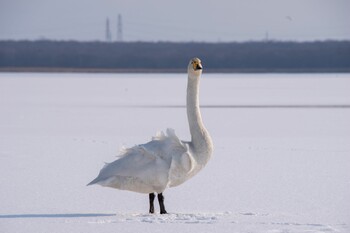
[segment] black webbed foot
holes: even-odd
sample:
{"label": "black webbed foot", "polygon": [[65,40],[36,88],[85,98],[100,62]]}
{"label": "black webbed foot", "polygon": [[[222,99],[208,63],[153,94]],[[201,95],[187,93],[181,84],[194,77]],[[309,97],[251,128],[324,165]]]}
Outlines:
{"label": "black webbed foot", "polygon": [[154,193],[150,193],[149,196],[149,205],[150,203],[149,213],[153,214],[154,212],[154,204],[155,194]]}
{"label": "black webbed foot", "polygon": [[167,214],[167,210],[166,212],[164,202],[164,197],[162,193],[160,193],[158,194],[158,198],[160,209],[160,214]]}

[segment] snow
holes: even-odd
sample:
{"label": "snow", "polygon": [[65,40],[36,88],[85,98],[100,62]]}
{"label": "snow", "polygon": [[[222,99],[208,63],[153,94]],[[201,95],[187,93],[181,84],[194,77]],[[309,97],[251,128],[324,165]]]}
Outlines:
{"label": "snow", "polygon": [[88,74],[0,73],[0,231],[7,232],[158,232],[350,232],[350,217],[350,74],[203,74],[201,86],[201,99],[203,119],[213,138],[215,149],[213,157],[206,167],[195,177],[178,187],[169,189],[164,194],[168,215],[148,214],[148,196],[140,194],[95,186],[86,186],[96,175],[105,162],[113,161],[120,148],[146,142],[159,130],[164,130],[168,127],[174,128],[178,136],[185,140],[190,139],[185,108],[186,74]]}

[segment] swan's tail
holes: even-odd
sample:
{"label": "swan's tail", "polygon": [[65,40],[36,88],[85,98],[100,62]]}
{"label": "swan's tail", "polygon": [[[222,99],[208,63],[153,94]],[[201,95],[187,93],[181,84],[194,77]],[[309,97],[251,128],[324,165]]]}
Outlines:
{"label": "swan's tail", "polygon": [[96,178],[86,185],[88,186],[96,184],[100,181],[99,177]]}

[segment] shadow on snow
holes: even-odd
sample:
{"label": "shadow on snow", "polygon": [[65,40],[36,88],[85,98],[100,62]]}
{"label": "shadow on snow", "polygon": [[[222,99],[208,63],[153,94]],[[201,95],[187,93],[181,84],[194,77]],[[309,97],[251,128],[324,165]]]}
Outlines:
{"label": "shadow on snow", "polygon": [[4,215],[0,215],[0,219],[11,218],[73,218],[92,217],[100,217],[111,216],[115,216],[115,214],[111,214],[95,213],[73,213],[69,214],[22,214]]}

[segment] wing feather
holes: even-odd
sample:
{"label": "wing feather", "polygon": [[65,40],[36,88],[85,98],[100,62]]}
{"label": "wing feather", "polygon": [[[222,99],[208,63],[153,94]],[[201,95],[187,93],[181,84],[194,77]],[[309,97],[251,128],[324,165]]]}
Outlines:
{"label": "wing feather", "polygon": [[166,134],[162,132],[157,133],[155,137],[153,137],[151,141],[145,144],[137,145],[131,148],[124,149],[117,160],[107,164],[102,168],[97,178],[90,183],[91,184],[97,183],[106,186],[138,192],[147,192],[162,191],[168,186],[173,186],[181,180],[193,169],[193,162],[188,150],[188,145],[180,141],[173,129],[167,129]]}

